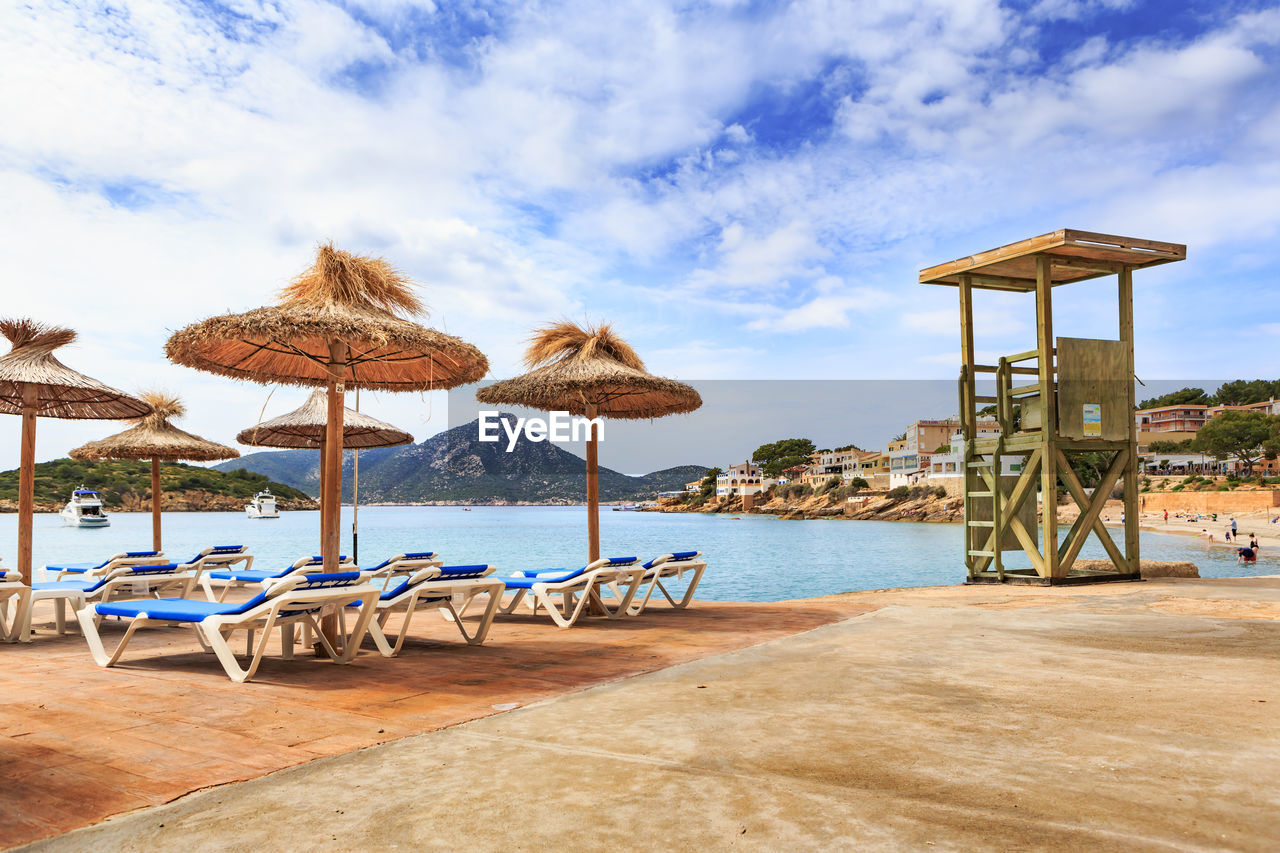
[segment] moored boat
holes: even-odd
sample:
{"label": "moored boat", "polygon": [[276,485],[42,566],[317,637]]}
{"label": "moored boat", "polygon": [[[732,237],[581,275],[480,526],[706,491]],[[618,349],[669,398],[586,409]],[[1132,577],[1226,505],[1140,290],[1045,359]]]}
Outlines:
{"label": "moored boat", "polygon": [[274,519],[279,518],[279,512],[276,505],[276,497],[268,490],[263,490],[256,495],[253,501],[245,506],[248,519]]}
{"label": "moored boat", "polygon": [[110,520],[103,510],[103,506],[99,495],[95,490],[87,489],[82,486],[74,491],[71,499],[62,510],[60,514],[66,526],[85,528],[97,528],[110,526]]}

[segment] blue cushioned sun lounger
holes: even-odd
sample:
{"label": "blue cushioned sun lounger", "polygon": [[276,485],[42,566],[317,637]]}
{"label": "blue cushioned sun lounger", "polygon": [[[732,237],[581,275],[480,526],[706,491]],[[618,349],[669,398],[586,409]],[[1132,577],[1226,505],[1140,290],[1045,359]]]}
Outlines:
{"label": "blue cushioned sun lounger", "polygon": [[[369,632],[381,653],[389,657],[399,653],[414,615],[418,609],[438,609],[446,619],[453,622],[469,645],[478,645],[484,642],[500,603],[505,586],[502,580],[490,576],[494,570],[491,565],[426,566],[407,576],[397,577],[383,589],[376,604],[377,616],[369,626]],[[488,603],[474,632],[469,634],[461,618],[473,599],[481,595],[488,595]],[[405,612],[399,633],[393,647],[383,630],[391,613],[398,611]]]}
{"label": "blue cushioned sun lounger", "polygon": [[[104,668],[115,665],[137,628],[152,623],[179,623],[192,625],[204,649],[214,651],[230,679],[239,683],[251,679],[258,669],[273,628],[282,628],[282,649],[285,660],[292,657],[293,642],[292,627],[298,623],[311,626],[331,659],[344,664],[353,658],[373,617],[379,589],[368,582],[369,574],[356,571],[323,574],[293,574],[283,578],[270,580],[262,591],[244,603],[233,603],[174,598],[105,602],[87,606],[76,613],[95,661]],[[355,600],[361,603],[355,628],[340,654],[321,633],[317,618],[327,607],[337,611]],[[106,653],[98,625],[107,615],[130,620],[123,638],[111,654]],[[243,668],[228,645],[227,636],[235,630],[247,630],[250,662]],[[254,632],[262,631],[261,639],[254,645]]]}
{"label": "blue cushioned sun lounger", "polygon": [[105,572],[120,566],[154,564],[166,562],[161,551],[153,550],[121,552],[99,563],[85,562],[46,565],[45,570],[55,574],[58,579],[68,574],[80,574],[98,572]]}
{"label": "blue cushioned sun lounger", "polygon": [[422,551],[398,554],[383,561],[379,564],[368,569],[377,576],[388,576],[400,573],[410,573],[422,568],[442,565],[436,552],[428,551]]}
{"label": "blue cushioned sun lounger", "polygon": [[[200,578],[200,583],[209,601],[223,601],[231,588],[244,584],[259,584],[293,574],[303,569],[317,569],[323,566],[322,556],[315,555],[299,559],[293,564],[277,571],[221,569],[205,572]],[[211,580],[218,580],[223,582],[221,593],[216,595],[211,584]],[[339,555],[339,564],[349,564],[350,560],[346,555]]]}
{"label": "blue cushioned sun lounger", "polygon": [[25,641],[29,639],[32,614],[35,604],[41,601],[53,601],[55,606],[55,627],[59,635],[66,632],[65,607],[69,602],[76,611],[92,601],[106,601],[125,595],[132,598],[168,591],[183,595],[188,594],[195,580],[195,575],[175,562],[155,565],[130,565],[115,567],[104,574],[88,573],[62,580],[33,583],[24,622],[14,630],[21,630],[21,638]]}
{"label": "blue cushioned sun lounger", "polygon": [[[641,565],[645,572],[641,582],[643,594],[637,593],[626,613],[631,616],[640,615],[648,605],[655,590],[661,593],[674,609],[684,609],[688,607],[707,565],[698,551],[683,551],[662,555]],[[687,573],[693,573],[681,598],[677,600],[664,582],[670,583],[672,579],[683,579]]]}
{"label": "blue cushioned sun lounger", "polygon": [[[523,601],[535,615],[541,606],[559,627],[568,628],[575,624],[589,602],[594,601],[611,620],[626,614],[645,570],[636,566],[638,559],[634,557],[600,558],[576,570],[548,569],[537,571],[526,571],[500,578],[513,595],[500,606],[500,612],[510,616]],[[622,592],[615,607],[610,607],[599,594],[601,585],[613,585]],[[553,596],[560,596],[558,604]]]}

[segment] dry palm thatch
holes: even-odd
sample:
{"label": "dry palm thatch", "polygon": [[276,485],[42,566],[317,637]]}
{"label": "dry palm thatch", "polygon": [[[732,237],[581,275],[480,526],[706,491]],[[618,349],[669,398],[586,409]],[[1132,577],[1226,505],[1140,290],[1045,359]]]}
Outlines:
{"label": "dry palm thatch", "polygon": [[35,411],[38,416],[68,419],[118,419],[144,416],[151,410],[149,404],[66,367],[53,354],[54,350],[76,340],[74,330],[40,324],[28,319],[2,319],[0,323],[0,331],[12,344],[11,351],[0,358],[0,413],[21,414],[24,385],[37,388]]}
{"label": "dry palm thatch", "polygon": [[315,264],[284,288],[279,304],[238,314],[213,317],[182,329],[169,338],[165,352],[172,361],[209,372],[264,383],[320,385],[327,383],[331,341],[344,342],[348,347],[347,363],[341,375],[348,387],[401,391],[451,388],[481,379],[488,370],[488,360],[475,347],[455,337],[418,324],[411,319],[423,309],[410,281],[384,260],[347,253],[328,244],[320,247]]}
{"label": "dry palm thatch", "polygon": [[689,385],[650,374],[635,351],[606,324],[585,329],[570,321],[561,321],[538,329],[531,339],[525,358],[526,365],[534,369],[519,377],[494,383],[477,391],[477,400],[492,405],[516,405],[545,410],[561,410],[580,415],[587,415],[587,406],[595,406],[597,415],[615,418],[640,419],[693,411],[701,406],[701,396]]}
{"label": "dry palm thatch", "polygon": [[205,439],[187,432],[168,422],[185,414],[185,407],[176,396],[154,391],[140,393],[140,398],[152,407],[152,411],[127,430],[98,441],[90,442],[69,452],[71,458],[81,460],[112,459],[139,460],[159,459],[163,460],[210,461],[235,458],[240,455],[237,450]]}
{"label": "dry palm thatch", "polygon": [[[325,392],[316,389],[302,406],[291,412],[241,431],[237,436],[238,443],[254,446],[301,448],[318,448],[325,435],[327,416],[327,401]],[[345,449],[357,449],[394,446],[413,442],[413,436],[393,426],[348,408],[344,408],[343,445]]]}

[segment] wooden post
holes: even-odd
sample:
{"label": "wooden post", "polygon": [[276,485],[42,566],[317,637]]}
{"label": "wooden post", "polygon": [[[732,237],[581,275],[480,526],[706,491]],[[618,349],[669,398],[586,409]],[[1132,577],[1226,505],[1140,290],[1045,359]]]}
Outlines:
{"label": "wooden post", "polygon": [[152,457],[151,464],[151,496],[153,549],[160,552],[162,548],[161,523],[161,493],[160,489],[161,477],[160,459]]}
{"label": "wooden post", "polygon": [[22,582],[29,586],[32,582],[32,546],[34,503],[34,471],[36,412],[38,401],[38,386],[27,382],[22,389],[18,536],[18,568],[22,576]]}
{"label": "wooden post", "polygon": [[322,435],[318,442],[319,448],[319,476],[320,498],[320,511],[321,527],[322,531],[325,529],[324,520],[327,514],[325,508],[327,504],[327,500],[325,488],[326,478],[327,454],[327,443]]}
{"label": "wooden post", "polygon": [[1135,410],[1135,367],[1133,313],[1132,269],[1126,266],[1119,273],[1119,325],[1120,339],[1126,346],[1125,372],[1124,380],[1127,391],[1126,396],[1128,419],[1128,458],[1124,473],[1125,555],[1129,572],[1140,573],[1138,482],[1138,464]]}
{"label": "wooden post", "polygon": [[977,572],[977,561],[970,551],[977,549],[978,537],[969,523],[974,513],[971,492],[979,490],[974,488],[976,473],[968,466],[976,457],[974,453],[976,409],[976,378],[973,368],[975,361],[971,276],[961,275],[959,283],[962,368],[960,380],[961,384],[960,418],[963,425],[965,451],[962,457],[964,534],[963,539],[964,557],[968,576],[972,578]]}
{"label": "wooden post", "polygon": [[1057,460],[1055,436],[1057,432],[1054,343],[1052,323],[1052,274],[1051,259],[1043,255],[1036,255],[1037,278],[1036,285],[1036,297],[1039,394],[1042,411],[1041,439],[1042,443],[1041,482],[1044,543],[1043,547],[1044,567],[1042,577],[1058,577],[1057,498]]}
{"label": "wooden post", "polygon": [[[598,460],[598,438],[596,424],[590,424],[586,448],[586,455],[588,530],[589,545],[588,554],[588,562],[598,560],[600,555],[599,534]],[[597,415],[597,407],[593,404],[587,404],[585,414],[588,419],[594,419]]]}
{"label": "wooden post", "polygon": [[[322,484],[321,551],[324,573],[339,572],[340,532],[340,496],[342,477],[341,469],[343,441],[344,378],[347,349],[344,342],[335,341],[330,343],[330,357],[327,381],[326,453],[322,464],[323,480]],[[322,619],[321,630],[334,648],[338,630],[338,614],[329,614]]]}
{"label": "wooden post", "polygon": [[[588,562],[593,562],[600,557],[599,530],[598,461],[598,436],[596,424],[592,423],[589,427],[586,451],[588,533],[589,542],[588,555]],[[588,615],[605,615],[603,608],[593,600],[588,605]],[[597,405],[588,403],[585,408],[586,418],[593,419],[597,416]]]}

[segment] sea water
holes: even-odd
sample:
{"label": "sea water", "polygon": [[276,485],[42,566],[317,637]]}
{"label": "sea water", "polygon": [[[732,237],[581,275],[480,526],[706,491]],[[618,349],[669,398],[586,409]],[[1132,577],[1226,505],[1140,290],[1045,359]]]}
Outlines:
{"label": "sea water", "polygon": [[[954,584],[964,580],[960,525],[838,520],[781,521],[771,517],[619,511],[603,508],[600,514],[602,555],[648,558],[672,551],[701,550],[710,564],[697,596],[708,600],[773,601],[817,596],[853,590]],[[400,552],[435,550],[447,564],[490,563],[503,572],[582,565],[587,552],[585,507],[362,507],[359,511],[359,561],[366,568]],[[164,513],[164,553],[173,560],[186,560],[212,544],[244,544],[255,557],[254,569],[280,569],[302,556],[318,553],[319,514],[314,511],[282,512],[279,519],[251,520],[241,513]],[[66,527],[56,514],[36,514],[33,564],[101,560],[117,552],[151,548],[150,513],[111,513],[111,527],[96,530]],[[1280,573],[1280,554],[1264,550],[1256,565],[1236,565],[1234,550],[1175,535],[1142,532],[1142,556],[1155,560],[1191,560],[1206,578]],[[16,564],[16,514],[0,515],[0,565],[11,568]],[[352,553],[352,509],[345,506],[342,521],[342,551]],[[1091,537],[1080,557],[1106,558],[1102,547]],[[1009,565],[1023,565],[1026,559],[1010,553]]]}

